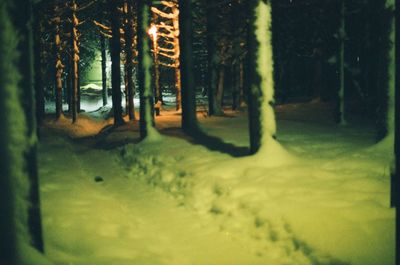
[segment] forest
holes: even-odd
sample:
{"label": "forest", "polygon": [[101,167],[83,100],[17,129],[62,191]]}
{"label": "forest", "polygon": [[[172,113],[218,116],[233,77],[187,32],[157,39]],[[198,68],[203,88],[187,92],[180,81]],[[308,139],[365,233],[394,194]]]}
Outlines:
{"label": "forest", "polygon": [[399,64],[399,0],[32,0],[0,0],[0,265],[194,265],[399,265],[399,205],[400,199]]}

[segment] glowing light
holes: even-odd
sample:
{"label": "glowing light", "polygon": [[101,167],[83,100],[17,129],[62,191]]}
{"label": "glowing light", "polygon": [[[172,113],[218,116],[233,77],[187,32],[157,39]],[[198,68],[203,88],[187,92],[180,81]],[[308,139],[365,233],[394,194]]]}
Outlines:
{"label": "glowing light", "polygon": [[152,25],[148,31],[148,33],[152,38],[154,41],[157,37],[157,28],[155,24],[152,24]]}

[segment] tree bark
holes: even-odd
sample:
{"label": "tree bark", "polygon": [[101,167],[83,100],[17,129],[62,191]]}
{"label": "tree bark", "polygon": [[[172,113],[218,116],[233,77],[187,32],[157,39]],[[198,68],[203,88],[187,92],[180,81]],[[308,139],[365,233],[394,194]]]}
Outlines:
{"label": "tree bark", "polygon": [[134,39],[133,33],[134,23],[132,13],[132,6],[129,0],[126,0],[124,4],[126,11],[126,22],[125,29],[126,65],[126,76],[127,80],[126,84],[127,88],[126,87],[127,95],[127,104],[126,108],[130,120],[135,120],[134,107],[134,95],[133,72],[133,37]]}
{"label": "tree bark", "polygon": [[154,105],[152,87],[152,76],[151,71],[153,62],[152,61],[150,41],[149,37],[147,36],[147,32],[150,22],[150,12],[151,0],[138,0],[138,5],[138,75],[140,99],[140,136],[142,140],[151,135],[154,130]]}
{"label": "tree bark", "polygon": [[77,120],[78,106],[78,72],[79,54],[78,39],[78,35],[77,28],[79,21],[76,15],[77,7],[75,0],[70,1],[71,21],[71,76],[72,87],[71,100],[71,107],[72,121],[74,124]]}
{"label": "tree bark", "polygon": [[221,110],[222,110],[223,102],[224,89],[225,71],[225,67],[224,65],[220,65],[219,68],[218,79],[218,83],[216,91],[215,100],[216,98],[216,103]]}
{"label": "tree bark", "polygon": [[114,125],[117,126],[124,124],[121,100],[122,102],[121,83],[120,55],[121,51],[120,37],[120,16],[119,9],[121,2],[120,0],[108,0],[110,13],[111,17],[111,26],[112,32],[111,45],[112,77],[112,97],[114,116]]}
{"label": "tree bark", "polygon": [[[22,238],[30,238],[30,242],[18,242],[22,243],[29,243],[39,251],[43,251],[43,245],[39,198],[39,188],[36,153],[37,147],[37,131],[34,88],[34,62],[33,47],[34,43],[32,30],[33,20],[32,4],[20,1],[11,4],[7,1],[1,1],[0,6],[0,51],[3,56],[0,62],[0,82],[3,86],[0,90],[0,116],[4,126],[0,133],[0,154],[2,158],[0,162],[0,211],[2,215],[0,219],[0,264],[19,264],[17,251],[18,241]],[[11,21],[11,17],[16,20]]]}
{"label": "tree bark", "polygon": [[[172,22],[173,22],[174,32],[174,44],[175,54],[179,56],[180,54],[179,36],[180,32],[179,23],[179,10],[178,8],[175,4],[172,8],[172,14],[174,14],[175,15]],[[175,78],[176,98],[176,110],[180,110],[182,106],[181,105],[181,92],[182,88],[181,83],[181,77],[180,62],[179,57],[177,60],[176,58],[175,73]]]}
{"label": "tree bark", "polygon": [[339,58],[339,72],[340,82],[338,96],[336,120],[339,124],[344,125],[346,124],[345,113],[345,71],[344,67],[345,63],[345,59],[344,55],[345,51],[345,41],[346,37],[345,20],[345,5],[344,0],[342,0],[341,3],[341,22],[338,35],[340,43]]}
{"label": "tree bark", "polygon": [[34,48],[35,52],[34,53],[35,57],[34,59],[36,72],[35,77],[35,89],[36,111],[36,117],[38,125],[41,125],[44,119],[45,115],[45,107],[44,92],[42,59],[43,49],[42,32],[43,34],[43,19],[40,15],[40,10],[41,6],[38,4],[34,10],[35,17],[34,22],[34,29],[35,33],[34,38]]}
{"label": "tree bark", "polygon": [[0,1],[0,52],[2,55],[0,62],[0,83],[2,86],[0,90],[0,118],[3,125],[0,131],[0,199],[0,210],[1,214],[0,223],[0,264],[17,264],[17,242],[16,225],[17,206],[15,202],[16,193],[15,188],[15,174],[22,174],[23,160],[22,162],[23,149],[19,138],[23,136],[25,124],[16,126],[15,119],[24,121],[22,109],[19,99],[17,90],[19,81],[17,76],[18,70],[16,66],[17,62],[17,44],[16,39],[17,37],[9,16],[9,10],[7,1]]}
{"label": "tree bark", "polygon": [[182,95],[182,129],[187,132],[197,131],[198,129],[196,110],[196,98],[195,83],[193,71],[193,63],[192,34],[193,30],[191,8],[191,0],[179,0],[180,14],[179,18],[180,36],[179,41],[180,39],[181,54],[180,52],[181,73]]}
{"label": "tree bark", "polygon": [[273,140],[276,131],[275,116],[273,106],[274,100],[273,59],[272,55],[271,30],[271,5],[270,1],[258,0],[249,0],[247,4],[249,18],[248,39],[248,57],[247,68],[249,86],[248,95],[250,150],[252,154],[256,153],[262,148],[267,146],[269,142]]}
{"label": "tree bark", "polygon": [[106,42],[105,38],[103,34],[100,34],[101,52],[101,59],[102,79],[102,92],[103,106],[106,106],[108,103],[107,82],[106,63],[107,63],[106,50]]}
{"label": "tree bark", "polygon": [[217,24],[216,20],[217,16],[216,8],[213,6],[216,2],[209,0],[207,2],[207,60],[208,58],[207,77],[208,82],[207,84],[208,106],[208,115],[210,116],[223,114],[222,108],[220,107],[220,103],[216,97],[218,84],[218,62],[216,49],[217,47],[217,43],[216,28]]}
{"label": "tree bark", "polygon": [[55,46],[54,44],[55,50],[55,87],[56,87],[55,91],[56,119],[58,120],[61,116],[63,114],[62,105],[62,77],[64,66],[62,63],[61,58],[61,48],[60,29],[60,25],[61,21],[60,17],[56,17],[53,21],[55,25],[55,36],[54,34],[55,41],[54,39]]}

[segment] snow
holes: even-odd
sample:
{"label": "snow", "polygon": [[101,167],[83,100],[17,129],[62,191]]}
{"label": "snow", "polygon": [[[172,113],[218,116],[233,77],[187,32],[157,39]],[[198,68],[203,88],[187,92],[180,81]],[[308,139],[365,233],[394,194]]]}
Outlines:
{"label": "snow", "polygon": [[[390,160],[392,143],[388,141],[374,145],[372,128],[364,124],[350,123],[346,128],[325,120],[330,109],[321,103],[281,105],[277,108],[278,126],[277,142],[271,142],[271,153],[260,153],[255,156],[235,158],[223,152],[212,151],[179,131],[180,118],[175,111],[163,111],[155,122],[162,135],[158,141],[137,142],[139,135],[137,123],[127,124],[101,140],[120,147],[108,150],[100,149],[95,140],[86,138],[73,140],[54,133],[52,128],[42,128],[42,141],[39,148],[42,208],[46,256],[56,264],[81,265],[175,264],[179,265],[202,264],[272,265],[291,264],[350,264],[361,265],[394,264],[394,210],[390,208]],[[201,126],[207,133],[244,148],[248,142],[246,113],[226,111],[227,117],[206,117],[199,115]],[[88,117],[86,121],[93,134],[98,132],[98,121]],[[70,131],[72,126],[66,122],[64,132]],[[98,175],[104,181],[94,181]],[[91,132],[87,128],[86,137]],[[81,137],[77,133],[71,137]]]}

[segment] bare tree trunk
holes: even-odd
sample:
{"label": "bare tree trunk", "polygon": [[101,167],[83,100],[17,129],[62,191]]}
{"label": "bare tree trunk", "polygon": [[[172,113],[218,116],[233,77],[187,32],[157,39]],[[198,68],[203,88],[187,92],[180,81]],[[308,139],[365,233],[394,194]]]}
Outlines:
{"label": "bare tree trunk", "polygon": [[150,41],[147,35],[148,27],[150,23],[150,12],[151,0],[139,0],[138,3],[138,60],[139,64],[138,69],[138,75],[140,99],[140,133],[141,139],[148,137],[155,130],[154,125],[154,106],[152,86],[152,77],[151,73],[152,65],[151,51]]}
{"label": "bare tree trunk", "polygon": [[196,110],[196,98],[195,83],[193,71],[193,61],[192,38],[193,27],[192,22],[192,16],[191,1],[179,0],[180,14],[179,18],[180,36],[180,42],[181,52],[180,56],[181,68],[182,96],[182,127],[184,131],[189,132],[197,131],[198,129]]}
{"label": "bare tree trunk", "polygon": [[124,4],[125,11],[126,17],[125,34],[126,60],[126,76],[127,80],[126,85],[127,100],[126,104],[126,110],[130,120],[135,120],[134,107],[134,95],[133,72],[133,40],[134,36],[133,35],[134,23],[132,13],[132,4],[126,0]]}
{"label": "bare tree trunk", "polygon": [[217,49],[216,32],[216,28],[217,24],[216,20],[217,16],[216,8],[212,5],[216,3],[212,0],[208,0],[207,3],[208,8],[207,17],[207,55],[208,59],[207,78],[208,82],[207,86],[208,104],[208,116],[218,115],[222,115],[223,112],[220,106],[220,103],[216,97],[218,84],[218,75],[217,56],[216,47]]}
{"label": "bare tree trunk", "polygon": [[224,87],[225,71],[225,67],[224,65],[220,65],[219,69],[218,78],[218,84],[217,86],[215,98],[218,105],[221,110],[222,110],[223,102]]}
{"label": "bare tree trunk", "polygon": [[75,0],[72,0],[70,4],[71,14],[71,80],[72,84],[71,103],[71,107],[72,121],[74,124],[77,120],[78,106],[78,69],[79,57],[78,36],[77,27],[79,22],[76,15],[77,7]]}
{"label": "bare tree trunk", "polygon": [[[176,98],[176,110],[180,110],[182,106],[181,103],[182,98],[181,95],[182,86],[181,85],[181,77],[180,62],[179,57],[177,60],[176,58],[175,73],[175,78]],[[175,4],[172,8],[172,12],[174,15],[173,19],[174,35],[174,45],[175,53],[176,55],[180,55],[179,34],[180,30],[179,25],[179,10],[178,8]]]}
{"label": "bare tree trunk", "polygon": [[120,54],[121,53],[120,34],[120,16],[119,9],[121,2],[120,0],[108,0],[111,18],[112,39],[111,40],[111,50],[112,72],[112,96],[114,115],[114,125],[117,126],[122,125],[124,122],[122,115],[122,109],[121,100],[122,102],[121,83]]}
{"label": "bare tree trunk", "polygon": [[100,34],[101,52],[101,58],[102,80],[102,92],[103,106],[106,106],[108,103],[107,82],[106,63],[107,63],[106,50],[106,42],[105,38],[103,34]]}
{"label": "bare tree trunk", "polygon": [[60,28],[60,24],[61,20],[60,17],[56,17],[53,21],[54,21],[55,27],[55,37],[54,35],[55,41],[54,40],[55,46],[55,87],[56,87],[55,91],[56,119],[58,120],[61,116],[63,114],[62,105],[62,75],[64,67],[61,60],[61,49]]}
{"label": "bare tree trunk", "polygon": [[246,106],[246,99],[245,94],[246,96],[244,81],[244,62],[241,60],[239,64],[239,104],[240,108],[242,108]]}
{"label": "bare tree trunk", "polygon": [[41,125],[45,116],[45,107],[44,92],[42,59],[43,55],[43,43],[42,39],[43,27],[43,19],[40,15],[40,10],[41,6],[37,5],[34,10],[35,15],[34,26],[34,30],[36,34],[34,36],[34,48],[35,52],[34,53],[35,57],[34,59],[36,72],[35,77],[35,90],[36,110],[36,114],[37,124]]}
{"label": "bare tree trunk", "polygon": [[336,117],[338,123],[342,125],[346,125],[345,112],[345,71],[344,67],[345,63],[345,55],[344,57],[345,49],[346,30],[345,25],[345,5],[344,0],[342,0],[341,3],[341,22],[339,30],[339,35],[338,33],[340,43],[339,60],[339,67],[340,85],[338,94],[337,111]]}
{"label": "bare tree trunk", "polygon": [[125,86],[124,90],[125,98],[125,115],[128,115],[129,102],[128,97],[128,81],[127,72],[128,74],[127,66],[127,62],[125,59],[124,66],[124,82]]}
{"label": "bare tree trunk", "polygon": [[72,63],[72,58],[71,58],[67,56],[67,58],[65,64],[65,70],[64,70],[66,74],[64,74],[64,86],[65,88],[63,92],[64,96],[64,102],[67,102],[68,108],[68,113],[71,114],[72,108]]}
{"label": "bare tree trunk", "polygon": [[78,95],[77,100],[77,110],[79,114],[81,111],[81,80],[80,82],[81,78],[81,74],[80,65],[78,61],[77,67],[78,71],[76,72],[78,72],[77,79],[77,90],[78,94],[76,95]]}
{"label": "bare tree trunk", "polygon": [[177,111],[181,109],[181,74],[180,66],[179,66],[175,68],[175,79],[176,85],[175,83],[176,91],[176,109]]}

